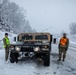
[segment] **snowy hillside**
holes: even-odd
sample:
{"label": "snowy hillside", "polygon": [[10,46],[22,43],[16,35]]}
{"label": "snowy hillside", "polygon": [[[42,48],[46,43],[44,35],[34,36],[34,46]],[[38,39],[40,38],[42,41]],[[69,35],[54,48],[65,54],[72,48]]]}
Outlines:
{"label": "snowy hillside", "polygon": [[[5,60],[4,56],[5,58],[5,53],[4,49],[0,49],[0,75],[76,75],[76,56],[75,58],[76,53],[76,49],[75,48],[71,50],[70,47],[72,48],[71,45],[72,47],[71,43],[69,48],[67,54],[67,56],[65,62],[57,62],[58,56],[58,44],[52,44],[51,61],[50,59],[50,61],[51,63],[49,67],[44,67],[43,62],[38,60],[28,60],[20,61],[17,63],[11,64],[10,62],[6,63]],[[0,32],[1,36],[0,37],[1,40],[4,36],[4,32]],[[13,40],[11,38],[16,35],[13,34],[8,37],[12,40],[11,41]]]}

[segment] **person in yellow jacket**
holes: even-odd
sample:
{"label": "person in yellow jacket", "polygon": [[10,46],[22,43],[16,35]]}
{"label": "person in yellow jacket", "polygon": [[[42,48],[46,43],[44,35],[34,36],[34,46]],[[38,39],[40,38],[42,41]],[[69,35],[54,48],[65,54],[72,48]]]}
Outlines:
{"label": "person in yellow jacket", "polygon": [[[63,56],[63,60],[62,61],[64,61],[66,56],[66,53],[68,49],[69,44],[69,40],[66,36],[66,33],[63,33],[63,37],[60,38],[59,45],[58,44],[59,52],[59,57],[58,61],[61,61],[61,59]],[[62,54],[63,54],[64,55],[62,55]]]}
{"label": "person in yellow jacket", "polygon": [[3,40],[5,51],[5,59],[7,62],[9,54],[10,41],[8,37],[8,33],[5,33],[5,38],[4,36]]}

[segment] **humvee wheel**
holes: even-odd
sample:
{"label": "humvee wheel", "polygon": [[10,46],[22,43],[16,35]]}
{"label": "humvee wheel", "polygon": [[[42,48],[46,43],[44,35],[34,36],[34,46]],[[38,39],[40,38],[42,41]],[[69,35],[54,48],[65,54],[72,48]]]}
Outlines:
{"label": "humvee wheel", "polygon": [[10,62],[13,63],[15,62],[15,55],[12,51],[10,54]]}
{"label": "humvee wheel", "polygon": [[14,60],[12,59],[9,60],[11,61],[9,62],[14,63]]}
{"label": "humvee wheel", "polygon": [[50,66],[50,52],[48,55],[47,53],[44,57],[44,66]]}
{"label": "humvee wheel", "polygon": [[16,62],[17,64],[18,60],[17,57],[18,59],[18,53],[12,53],[11,51],[10,56],[10,62],[12,63]]}

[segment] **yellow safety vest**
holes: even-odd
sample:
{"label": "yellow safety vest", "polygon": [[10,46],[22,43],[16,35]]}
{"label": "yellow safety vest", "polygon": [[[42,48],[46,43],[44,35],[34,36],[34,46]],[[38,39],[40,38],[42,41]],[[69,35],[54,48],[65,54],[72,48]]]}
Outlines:
{"label": "yellow safety vest", "polygon": [[4,38],[6,42],[6,45],[5,44],[4,47],[5,49],[7,44],[8,45],[10,45],[10,41],[9,38],[4,37],[6,38]]}
{"label": "yellow safety vest", "polygon": [[67,38],[63,38],[63,36],[60,40],[60,44],[63,46],[67,45],[66,44],[68,39]]}

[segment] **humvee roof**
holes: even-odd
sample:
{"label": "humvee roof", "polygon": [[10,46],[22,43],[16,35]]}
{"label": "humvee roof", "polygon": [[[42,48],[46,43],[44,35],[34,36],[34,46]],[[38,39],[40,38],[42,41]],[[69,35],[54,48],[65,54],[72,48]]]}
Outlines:
{"label": "humvee roof", "polygon": [[[48,39],[40,39],[42,40],[46,40],[50,41],[51,40],[50,35],[52,34],[48,33],[39,33],[35,32],[37,33],[20,33],[18,36],[18,40],[20,41],[23,35],[30,35],[34,37],[30,40],[30,41],[35,41],[40,40],[35,38],[37,35],[47,35]],[[29,41],[29,40],[23,40],[25,41]]]}

